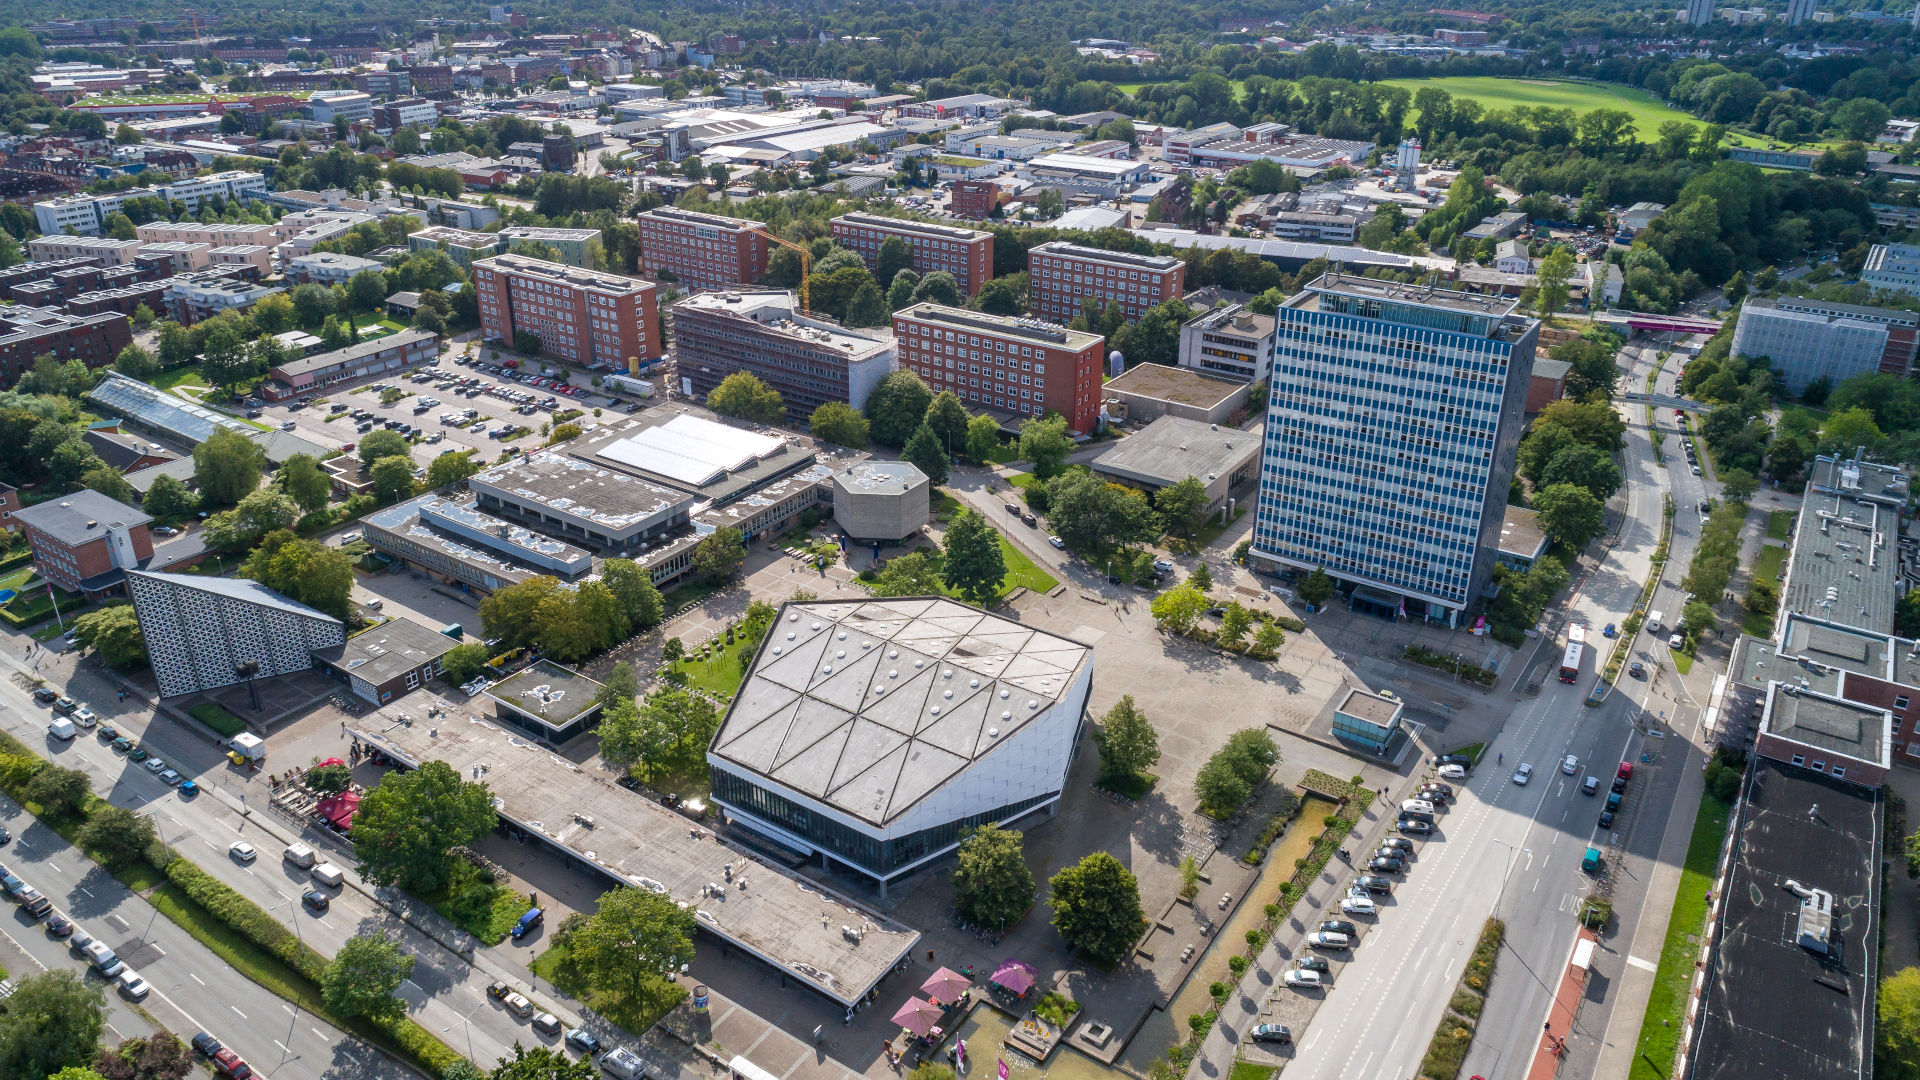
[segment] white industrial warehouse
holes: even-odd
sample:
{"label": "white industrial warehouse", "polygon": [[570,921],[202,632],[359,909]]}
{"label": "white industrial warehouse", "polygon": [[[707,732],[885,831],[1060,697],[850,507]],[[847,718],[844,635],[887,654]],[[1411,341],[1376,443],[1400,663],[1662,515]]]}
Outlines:
{"label": "white industrial warehouse", "polygon": [[1086,709],[1093,668],[1092,648],[946,599],[913,598],[852,602],[817,601],[784,605],[708,752],[714,798],[736,825],[756,831],[786,847],[866,876],[880,887],[956,847],[964,829],[1054,807],[1061,794]]}

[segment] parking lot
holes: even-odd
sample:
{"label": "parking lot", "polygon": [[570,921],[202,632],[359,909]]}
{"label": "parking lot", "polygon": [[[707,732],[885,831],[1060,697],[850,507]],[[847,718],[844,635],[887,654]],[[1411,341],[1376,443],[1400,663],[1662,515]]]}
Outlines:
{"label": "parking lot", "polygon": [[[496,363],[488,350],[479,350],[473,359],[456,352],[442,354],[434,364],[335,384],[313,394],[307,403],[292,401],[262,406],[260,419],[331,448],[350,450],[366,432],[388,427],[414,438],[413,458],[422,468],[441,453],[469,448],[489,463],[504,452],[541,446],[540,428],[556,414],[579,409],[584,414],[571,420],[587,432],[603,420],[593,415],[595,407],[607,410],[606,420],[630,407],[592,388],[583,374],[506,356]],[[521,426],[531,432],[513,439],[504,436]],[[384,405],[382,397],[396,397]]]}

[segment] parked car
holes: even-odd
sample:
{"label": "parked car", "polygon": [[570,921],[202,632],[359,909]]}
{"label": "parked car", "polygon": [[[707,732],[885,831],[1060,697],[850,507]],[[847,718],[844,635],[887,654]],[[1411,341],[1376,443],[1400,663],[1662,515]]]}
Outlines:
{"label": "parked car", "polygon": [[1612,782],[1611,787],[1611,791],[1615,793],[1622,793],[1626,789],[1628,782],[1627,778],[1622,776],[1616,776]]}
{"label": "parked car", "polygon": [[530,1020],[530,1026],[543,1035],[552,1036],[560,1034],[562,1026],[556,1017],[552,1013],[541,1012]]}
{"label": "parked car", "polygon": [[1321,930],[1345,934],[1350,937],[1357,937],[1357,927],[1348,920],[1328,918],[1322,921],[1320,925]]}
{"label": "parked car", "polygon": [[120,734],[115,726],[110,724],[100,725],[96,733],[100,739],[109,743],[119,738]]}
{"label": "parked car", "polygon": [[1470,767],[1473,761],[1466,755],[1454,753],[1435,755],[1431,763],[1433,767],[1437,769],[1449,765],[1458,765]]}
{"label": "parked car", "polygon": [[210,1058],[222,1048],[217,1039],[208,1033],[200,1032],[194,1035],[190,1041],[191,1046],[194,1051]]}
{"label": "parked car", "polygon": [[1398,823],[1398,827],[1402,832],[1422,835],[1432,833],[1434,829],[1432,823],[1413,819],[1402,818]]}
{"label": "parked car", "polygon": [[1670,637],[1668,641],[1669,649],[1678,650],[1683,648],[1685,644],[1685,638],[1683,634],[1679,632],[1675,632]]}
{"label": "parked car", "polygon": [[531,1001],[517,992],[510,992],[501,1000],[506,1008],[517,1016],[524,1018],[531,1016],[534,1010]]}
{"label": "parked car", "polygon": [[1378,894],[1388,894],[1392,892],[1393,885],[1390,879],[1374,874],[1361,874],[1355,880],[1355,885],[1368,892]]}
{"label": "parked car", "polygon": [[1327,984],[1321,971],[1304,969],[1292,969],[1284,973],[1284,982],[1288,987],[1299,988],[1320,988]]}
{"label": "parked car", "polygon": [[1344,950],[1350,948],[1352,942],[1346,935],[1329,931],[1316,931],[1307,935],[1307,942],[1311,947],[1334,950]]}
{"label": "parked car", "polygon": [[1295,958],[1296,969],[1313,971],[1325,974],[1330,972],[1330,962],[1325,958],[1317,954],[1309,953],[1302,953]]}
{"label": "parked car", "polygon": [[240,1056],[229,1049],[221,1048],[212,1055],[215,1071],[229,1080],[245,1080],[253,1074],[251,1068]]}
{"label": "parked car", "polygon": [[302,895],[302,904],[315,912],[326,912],[330,905],[330,897],[323,891],[316,889],[308,889]]}
{"label": "parked car", "polygon": [[1466,766],[1458,764],[1449,764],[1441,767],[1438,771],[1440,776],[1448,779],[1465,780],[1469,774]]}
{"label": "parked car", "polygon": [[1361,916],[1374,916],[1377,912],[1377,908],[1374,902],[1368,897],[1355,895],[1344,898],[1341,903],[1341,910],[1348,915]]}
{"label": "parked car", "polygon": [[508,983],[502,980],[494,980],[488,986],[486,992],[488,996],[496,1000],[504,1000],[512,991]]}
{"label": "parked car", "polygon": [[1403,860],[1394,856],[1378,856],[1369,860],[1367,865],[1369,870],[1377,871],[1383,873],[1400,873],[1406,868]]}
{"label": "parked car", "polygon": [[33,696],[36,701],[42,704],[51,704],[60,700],[61,696],[58,692],[43,686],[34,688]]}
{"label": "parked car", "polygon": [[1611,810],[1604,810],[1600,816],[1598,823],[1599,827],[1603,829],[1608,829],[1612,827],[1615,817],[1615,811]]}
{"label": "parked car", "polygon": [[1615,772],[1618,777],[1630,779],[1633,773],[1633,763],[1622,761]]}
{"label": "parked car", "polygon": [[136,971],[130,968],[124,968],[117,977],[120,991],[127,998],[137,1001],[145,998],[150,992],[151,988],[147,981]]}
{"label": "parked car", "polygon": [[1629,665],[1629,673],[1632,677],[1642,679],[1646,677],[1645,667],[1642,662],[1636,661]]}
{"label": "parked car", "polygon": [[1250,1037],[1255,1041],[1283,1045],[1290,1044],[1292,1040],[1290,1031],[1285,1025],[1271,1024],[1260,1024],[1252,1028],[1249,1033]]}
{"label": "parked car", "polygon": [[1387,837],[1381,841],[1381,848],[1386,849],[1392,849],[1411,853],[1414,847],[1412,841],[1404,837]]}
{"label": "parked car", "polygon": [[74,932],[74,924],[66,917],[58,913],[54,913],[49,916],[46,926],[47,934],[56,939],[68,939]]}

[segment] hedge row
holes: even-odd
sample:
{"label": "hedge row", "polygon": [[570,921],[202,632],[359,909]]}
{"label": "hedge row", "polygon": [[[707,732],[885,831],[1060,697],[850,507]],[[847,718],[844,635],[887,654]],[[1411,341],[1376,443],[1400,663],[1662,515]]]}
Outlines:
{"label": "hedge row", "polygon": [[161,871],[192,900],[214,917],[317,985],[327,966],[327,960],[259,907],[188,860],[169,852],[170,857]]}

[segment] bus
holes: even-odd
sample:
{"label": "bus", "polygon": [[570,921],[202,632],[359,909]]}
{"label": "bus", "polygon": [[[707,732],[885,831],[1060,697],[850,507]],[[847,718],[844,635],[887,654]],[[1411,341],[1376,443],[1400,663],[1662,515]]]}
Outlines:
{"label": "bus", "polygon": [[1584,628],[1576,625],[1569,628],[1568,642],[1559,671],[1559,680],[1568,683],[1575,682],[1579,677],[1585,649]]}

